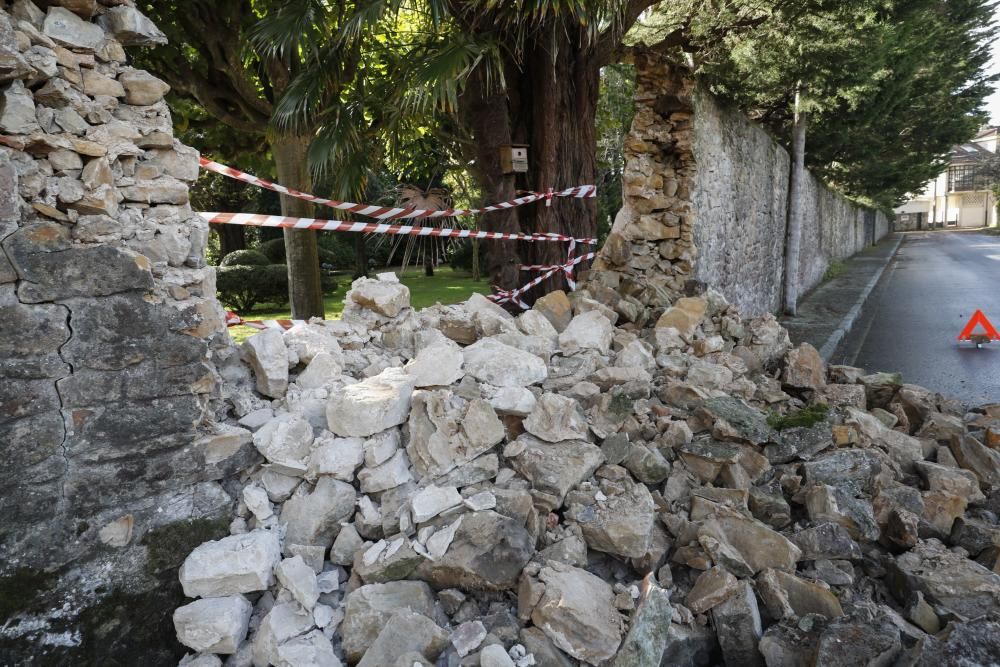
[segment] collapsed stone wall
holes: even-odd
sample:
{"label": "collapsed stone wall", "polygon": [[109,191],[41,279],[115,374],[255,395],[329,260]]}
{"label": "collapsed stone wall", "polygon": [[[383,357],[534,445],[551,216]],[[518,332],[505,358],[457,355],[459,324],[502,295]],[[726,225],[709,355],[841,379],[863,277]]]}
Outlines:
{"label": "collapsed stone wall", "polygon": [[[632,55],[637,72],[637,113],[625,145],[624,206],[616,219],[611,236],[596,266],[595,281],[614,288],[617,281],[662,286],[677,296],[691,279],[717,288],[748,317],[775,311],[781,306],[790,172],[790,155],[761,128],[737,111],[725,107],[696,82],[687,68],[641,48]],[[819,283],[831,261],[850,256],[889,233],[886,215],[854,204],[810,175],[804,192],[805,214],[799,272],[803,291]],[[646,292],[634,296],[647,305],[655,305]]]}
{"label": "collapsed stone wall", "polygon": [[[82,636],[70,618],[119,588],[134,596],[163,585],[151,575],[152,536],[183,520],[211,517],[229,509],[230,498],[216,481],[246,465],[248,434],[214,429],[214,413],[220,393],[219,371],[234,355],[215,296],[214,271],[203,259],[208,227],[188,206],[188,186],[198,175],[198,153],[174,140],[165,83],[130,65],[123,47],[161,43],[166,38],[127,0],[0,1],[0,396],[0,446],[3,450],[0,546],[0,597],[4,597],[0,650],[4,662],[22,656],[15,647],[31,646],[34,658],[82,644]],[[62,617],[9,619],[11,613],[49,606]],[[112,625],[117,643],[133,639],[121,626]],[[161,566],[170,559],[160,550]]]}
{"label": "collapsed stone wall", "polygon": [[697,252],[694,242],[694,219],[691,196],[695,184],[694,131],[691,99],[694,92],[694,82],[684,71],[654,54],[638,51],[633,53],[637,79],[636,111],[631,130],[625,140],[625,166],[623,174],[623,207],[616,217],[611,233],[592,266],[585,285],[586,292],[607,303],[627,322],[643,325],[649,308],[662,308],[673,302],[693,277]]}
{"label": "collapsed stone wall", "polygon": [[460,304],[412,310],[408,289],[391,274],[353,282],[341,320],[303,322],[284,332],[272,328],[245,341],[258,392],[271,402],[240,417],[266,463],[246,471],[228,536],[193,548],[177,574],[189,599],[173,613],[175,635],[190,651],[179,667],[342,667],[584,667],[858,665],[985,664],[1000,648],[1000,404],[969,410],[891,374],[826,364],[808,343],[795,348],[772,314],[745,320],[715,289],[643,315],[653,326],[638,328],[584,290],[552,293],[516,318],[479,294]]}

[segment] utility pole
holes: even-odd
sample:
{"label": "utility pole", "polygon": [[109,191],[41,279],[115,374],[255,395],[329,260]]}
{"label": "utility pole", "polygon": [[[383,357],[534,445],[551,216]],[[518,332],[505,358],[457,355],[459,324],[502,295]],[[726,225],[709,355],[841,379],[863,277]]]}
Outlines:
{"label": "utility pole", "polygon": [[801,83],[796,90],[793,128],[792,133],[792,159],[789,195],[784,285],[785,289],[784,314],[796,316],[799,291],[799,268],[801,249],[801,238],[804,214],[803,207],[803,194],[806,175],[804,162],[808,113],[803,110]]}

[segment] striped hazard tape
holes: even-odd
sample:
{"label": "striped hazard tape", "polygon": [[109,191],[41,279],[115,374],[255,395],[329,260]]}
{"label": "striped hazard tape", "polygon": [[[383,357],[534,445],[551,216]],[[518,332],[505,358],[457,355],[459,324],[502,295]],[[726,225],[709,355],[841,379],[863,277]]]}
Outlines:
{"label": "striped hazard tape", "polygon": [[[521,270],[540,271],[544,273],[517,290],[499,290],[489,298],[498,303],[515,303],[521,307],[529,308],[519,296],[561,271],[565,273],[569,290],[575,289],[574,268],[579,264],[595,257],[593,252],[575,258],[576,244],[597,245],[597,238],[580,239],[555,233],[536,233],[532,234],[437,228],[419,225],[354,222],[245,213],[204,212],[197,214],[209,223],[376,234],[402,235],[539,242],[566,242],[570,244],[566,265],[522,265]],[[418,220],[476,215],[509,209],[542,200],[549,206],[554,197],[596,198],[596,186],[584,185],[557,191],[550,188],[544,193],[532,192],[516,199],[480,208],[432,210],[409,207],[384,207],[325,199],[271,182],[205,158],[200,158],[200,165],[203,169],[270,190],[317,204],[379,220]],[[233,319],[229,326],[244,325],[259,329],[277,328],[289,329],[300,321],[293,320],[246,321],[232,313],[228,313]]]}
{"label": "striped hazard tape", "polygon": [[533,192],[513,200],[492,205],[481,208],[432,210],[412,208],[386,207],[325,199],[286,187],[204,158],[200,158],[201,168],[267,189],[321,205],[381,220],[443,218],[476,215],[494,211],[505,210],[537,201],[544,200],[548,201],[555,197],[588,198],[596,197],[596,185],[583,185],[559,191],[550,190],[544,193]]}
{"label": "striped hazard tape", "polygon": [[240,326],[247,326],[259,330],[275,329],[284,331],[300,324],[307,324],[306,320],[279,319],[277,320],[259,320],[257,321],[245,320],[237,314],[231,311],[226,311],[226,321],[227,327]]}
{"label": "striped hazard tape", "polygon": [[579,262],[574,262],[576,247],[576,242],[571,240],[568,252],[567,263],[560,265],[543,265],[539,264],[533,265],[520,265],[520,270],[525,271],[544,271],[548,272],[563,271],[566,275],[567,284],[571,290],[575,290],[576,284],[573,274],[574,268]]}
{"label": "striped hazard tape", "polygon": [[197,214],[211,224],[230,224],[265,227],[273,227],[380,234],[467,238],[475,239],[514,240],[534,242],[565,242],[576,241],[583,244],[596,245],[597,239],[578,239],[553,233],[541,234],[506,233],[463,229],[447,229],[409,225],[396,225],[381,223],[365,223],[245,213],[202,212]]}
{"label": "striped hazard tape", "polygon": [[[520,297],[526,292],[550,278],[560,271],[569,272],[572,268],[581,263],[593,259],[596,255],[595,251],[584,255],[574,258],[565,265],[551,266],[547,272],[537,277],[525,285],[514,290],[504,290],[494,287],[496,293],[488,297],[497,304],[514,303],[526,310],[530,308]],[[570,289],[575,289],[575,282],[570,280]]]}

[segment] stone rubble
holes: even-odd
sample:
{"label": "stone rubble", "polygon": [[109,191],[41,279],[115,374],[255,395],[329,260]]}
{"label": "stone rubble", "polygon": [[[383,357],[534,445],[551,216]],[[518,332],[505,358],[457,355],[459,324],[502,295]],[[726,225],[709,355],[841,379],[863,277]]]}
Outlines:
{"label": "stone rubble", "polygon": [[[990,628],[1000,628],[1000,451],[987,444],[987,430],[1000,427],[1000,405],[969,410],[893,376],[824,364],[808,344],[794,348],[772,316],[746,321],[713,290],[643,314],[646,329],[617,320],[597,290],[546,296],[535,309],[515,318],[478,296],[463,304],[413,311],[400,284],[386,276],[355,282],[343,321],[309,323],[245,346],[257,379],[244,385],[242,424],[251,429],[261,463],[244,473],[233,536],[198,547],[180,569],[185,593],[201,598],[176,610],[177,638],[201,658],[226,655],[226,665],[480,666],[671,665],[924,664],[965,636],[988,646]],[[272,391],[280,369],[289,373],[284,391]]]}

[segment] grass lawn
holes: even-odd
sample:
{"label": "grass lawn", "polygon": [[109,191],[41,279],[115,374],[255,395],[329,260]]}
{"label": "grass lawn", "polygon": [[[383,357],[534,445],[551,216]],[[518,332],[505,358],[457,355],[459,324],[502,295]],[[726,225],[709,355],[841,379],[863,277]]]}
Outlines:
{"label": "grass lawn", "polygon": [[[435,270],[435,277],[425,277],[423,267],[410,267],[400,280],[411,289],[411,305],[418,310],[438,303],[449,304],[465,301],[472,293],[488,294],[491,290],[488,280],[474,281],[468,272],[454,270],[449,267],[440,267]],[[344,307],[344,298],[350,287],[351,279],[349,274],[337,276],[338,288],[324,299],[326,319],[339,319]],[[242,315],[246,320],[259,320],[290,319],[290,312],[287,307],[280,308],[267,304],[260,304],[250,313]],[[235,341],[239,343],[258,331],[246,326],[230,327],[230,333]],[[394,271],[399,275],[399,267],[382,269],[382,271]]]}

